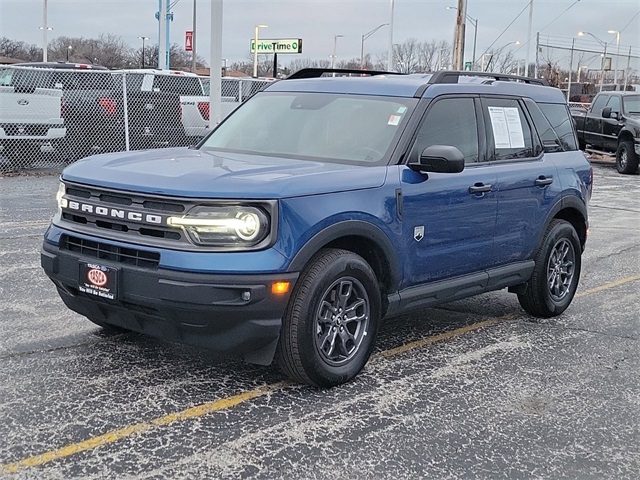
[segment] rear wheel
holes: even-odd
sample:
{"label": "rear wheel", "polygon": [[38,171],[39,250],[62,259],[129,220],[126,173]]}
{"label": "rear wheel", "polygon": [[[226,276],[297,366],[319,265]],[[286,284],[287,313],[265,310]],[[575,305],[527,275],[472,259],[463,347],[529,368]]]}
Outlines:
{"label": "rear wheel", "polygon": [[618,148],[616,154],[616,167],[619,173],[626,174],[634,174],[638,169],[638,156],[635,151],[634,141],[629,140],[621,140],[618,145]]}
{"label": "rear wheel", "polygon": [[365,365],[373,349],[381,308],[381,299],[377,279],[371,267],[359,256],[349,251],[336,249],[324,249],[317,254],[303,271],[294,291],[285,315],[276,355],[276,359],[283,372],[296,381],[319,387],[330,387],[347,382],[355,377]]}
{"label": "rear wheel", "polygon": [[533,273],[526,289],[523,293],[518,294],[518,299],[523,309],[534,316],[547,318],[559,315],[568,308],[576,292],[581,269],[581,245],[574,227],[567,221],[556,219],[549,224],[535,258],[535,265]]}

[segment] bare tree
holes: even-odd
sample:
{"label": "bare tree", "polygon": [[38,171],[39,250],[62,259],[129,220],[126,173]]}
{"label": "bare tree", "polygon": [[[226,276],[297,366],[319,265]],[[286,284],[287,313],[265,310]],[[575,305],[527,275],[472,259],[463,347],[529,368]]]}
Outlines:
{"label": "bare tree", "polygon": [[13,40],[6,37],[0,37],[0,56],[12,58],[24,61],[37,61],[42,59],[42,48],[41,48],[34,44],[27,44],[26,42]]}
{"label": "bare tree", "polygon": [[419,71],[420,63],[420,45],[416,39],[412,38],[401,44],[395,44],[393,51],[393,63],[397,71],[401,73],[414,73]]}

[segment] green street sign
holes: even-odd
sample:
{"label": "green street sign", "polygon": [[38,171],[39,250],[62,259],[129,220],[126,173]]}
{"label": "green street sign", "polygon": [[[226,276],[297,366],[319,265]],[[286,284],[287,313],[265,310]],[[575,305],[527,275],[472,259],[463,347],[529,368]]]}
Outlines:
{"label": "green street sign", "polygon": [[[258,54],[271,54],[275,53],[280,54],[297,54],[302,53],[302,39],[258,39]],[[251,54],[255,54],[255,41],[253,38],[250,43],[250,48]]]}
{"label": "green street sign", "polygon": [[464,70],[467,71],[471,71],[473,66],[473,62],[465,62],[464,66]]}

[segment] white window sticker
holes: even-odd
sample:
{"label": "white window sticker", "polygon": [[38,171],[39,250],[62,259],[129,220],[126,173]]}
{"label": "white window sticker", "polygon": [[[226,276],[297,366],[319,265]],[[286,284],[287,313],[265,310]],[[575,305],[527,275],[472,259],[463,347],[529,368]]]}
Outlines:
{"label": "white window sticker", "polygon": [[399,123],[402,117],[398,115],[391,115],[388,122],[388,125],[392,125],[396,126],[400,124]]}
{"label": "white window sticker", "polygon": [[525,146],[523,131],[518,109],[513,107],[489,107],[489,111],[494,135],[495,149],[518,148],[524,148]]}

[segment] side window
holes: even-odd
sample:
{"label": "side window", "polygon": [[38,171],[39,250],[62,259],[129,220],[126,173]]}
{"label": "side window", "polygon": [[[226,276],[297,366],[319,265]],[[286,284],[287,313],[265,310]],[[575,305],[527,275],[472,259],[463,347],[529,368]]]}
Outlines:
{"label": "side window", "polygon": [[144,75],[135,73],[126,73],[126,86],[128,91],[133,93],[140,92],[142,89]]}
{"label": "side window", "polygon": [[606,106],[611,108],[612,115],[614,113],[619,113],[621,112],[621,108],[620,99],[618,96],[611,96]]}
{"label": "side window", "polygon": [[493,98],[483,98],[483,110],[487,132],[489,155],[489,160],[506,160],[528,158],[536,156],[531,129],[528,121],[519,102],[515,99]]}
{"label": "side window", "polygon": [[436,101],[430,106],[420,127],[409,157],[410,162],[418,161],[420,154],[426,147],[434,145],[445,145],[457,147],[464,155],[465,163],[479,162],[478,150],[478,131],[475,107],[473,98],[445,98]]}
{"label": "side window", "polygon": [[203,95],[203,90],[200,81],[197,77],[174,75],[155,75],[153,87],[162,92],[172,93],[180,95],[195,96]]}
{"label": "side window", "polygon": [[592,109],[592,113],[597,114],[599,117],[601,114],[603,109],[606,105],[606,103],[609,97],[608,95],[598,95],[593,104]]}
{"label": "side window", "polygon": [[578,144],[574,128],[574,124],[569,112],[566,104],[551,104],[541,103],[539,106],[545,116],[555,131],[559,139],[562,146],[565,151],[576,150],[578,149]]}

